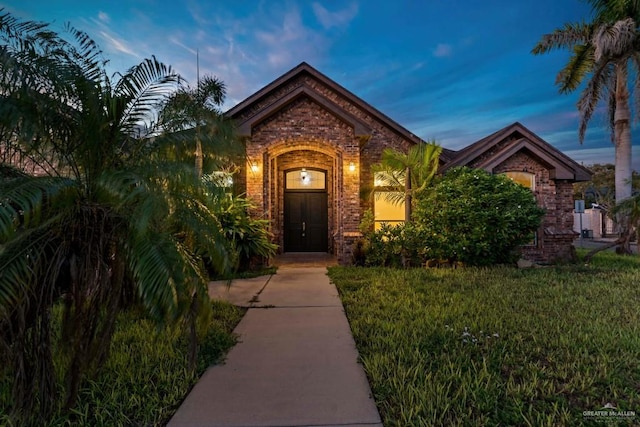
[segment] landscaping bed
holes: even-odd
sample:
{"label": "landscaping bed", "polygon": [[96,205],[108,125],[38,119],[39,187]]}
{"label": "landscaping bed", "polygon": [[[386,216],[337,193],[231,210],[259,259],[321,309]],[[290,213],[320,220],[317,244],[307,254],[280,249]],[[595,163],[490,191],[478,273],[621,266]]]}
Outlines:
{"label": "landscaping bed", "polygon": [[640,259],[601,253],[588,266],[576,265],[521,270],[509,267],[404,270],[383,268],[331,267],[328,273],[339,290],[374,397],[386,426],[433,425],[587,425],[600,421],[591,412],[614,406],[621,415],[613,421],[626,425],[640,422]]}

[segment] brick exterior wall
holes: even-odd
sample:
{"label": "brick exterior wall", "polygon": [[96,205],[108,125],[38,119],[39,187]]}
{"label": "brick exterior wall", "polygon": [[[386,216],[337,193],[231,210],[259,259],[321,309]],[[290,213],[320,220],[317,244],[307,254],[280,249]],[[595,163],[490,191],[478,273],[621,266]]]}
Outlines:
{"label": "brick exterior wall", "polygon": [[[275,241],[282,250],[284,242],[284,174],[286,170],[304,168],[324,170],[327,174],[328,216],[328,252],[335,254],[340,264],[350,264],[353,245],[360,236],[358,228],[363,212],[373,206],[370,195],[374,181],[370,166],[380,161],[383,149],[390,148],[406,151],[413,144],[404,132],[398,132],[387,122],[372,115],[346,94],[333,88],[311,74],[300,73],[281,83],[234,114],[239,124],[253,117],[263,117],[259,123],[253,123],[250,137],[245,138],[247,164],[240,171],[235,183],[237,192],[247,194],[256,204],[256,215],[268,219]],[[573,219],[572,182],[552,179],[548,165],[522,150],[495,167],[489,172],[526,171],[536,175],[535,197],[546,212],[542,225],[538,231],[538,244],[523,247],[523,256],[535,262],[548,263],[572,258],[575,234],[572,230]],[[334,104],[347,113],[342,119],[304,94],[264,116],[257,116],[300,87],[314,91],[323,99]],[[523,137],[516,132],[483,152],[467,166],[477,167]],[[358,137],[352,124],[346,123],[349,114],[372,129],[368,137]],[[352,163],[356,170],[349,170]]]}
{"label": "brick exterior wall", "polygon": [[[527,245],[522,247],[522,254],[524,258],[539,263],[546,263],[565,262],[575,259],[575,251],[573,247],[573,242],[577,235],[573,230],[573,183],[563,180],[554,180],[550,178],[550,172],[546,166],[524,152],[520,151],[507,159],[489,172],[496,173],[502,173],[511,171],[526,172],[535,174],[535,185],[534,194],[539,206],[545,208],[545,214],[541,226],[537,232],[538,240],[536,245]],[[480,163],[481,159],[469,166]]]}
{"label": "brick exterior wall", "polygon": [[[400,137],[381,122],[327,86],[307,75],[300,75],[265,98],[258,101],[245,110],[235,120],[242,121],[304,84],[310,87],[371,127],[373,132],[366,142],[355,136],[353,127],[337,117],[307,97],[301,97],[253,127],[250,137],[245,140],[248,161],[246,167],[242,169],[236,182],[240,193],[244,190],[257,206],[256,214],[269,219],[275,242],[283,248],[284,196],[284,171],[303,167],[327,171],[329,253],[334,253],[341,264],[350,264],[353,245],[361,235],[358,228],[364,210],[371,207],[371,202],[367,196],[367,189],[373,188],[373,177],[370,172],[370,166],[379,161],[384,148],[408,149],[410,142]],[[356,170],[349,170],[352,163]]]}

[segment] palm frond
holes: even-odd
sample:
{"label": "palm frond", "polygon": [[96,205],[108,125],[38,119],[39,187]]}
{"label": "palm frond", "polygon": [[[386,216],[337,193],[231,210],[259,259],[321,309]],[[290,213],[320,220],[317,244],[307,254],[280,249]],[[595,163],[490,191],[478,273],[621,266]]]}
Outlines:
{"label": "palm frond", "polygon": [[592,41],[594,48],[594,58],[596,62],[600,62],[604,57],[615,58],[624,55],[632,49],[637,38],[636,23],[632,18],[626,18],[610,24],[605,23],[598,26],[593,36]]}
{"label": "palm frond", "polygon": [[397,191],[404,191],[406,173],[406,169],[400,170],[393,170],[381,164],[376,164],[371,166],[371,169],[374,175],[375,187],[380,188],[393,189]]}
{"label": "palm frond", "polygon": [[145,230],[146,232],[139,234],[132,233],[128,235],[123,248],[126,252],[130,270],[133,275],[138,293],[147,312],[158,322],[164,322],[179,316],[179,297],[187,292],[192,277],[199,277],[203,282],[196,258],[182,244],[173,239],[167,237],[166,233],[158,232],[151,230]]}
{"label": "palm frond", "polygon": [[192,197],[178,205],[174,214],[176,227],[176,231],[189,235],[194,247],[199,254],[206,256],[219,273],[225,273],[229,271],[233,265],[233,260],[234,256],[231,244],[225,237],[224,232],[220,223],[214,212],[202,201]]}
{"label": "palm frond", "polygon": [[55,210],[54,206],[64,206],[72,195],[77,190],[75,181],[66,178],[21,176],[23,177],[8,180],[0,181],[0,227],[0,242],[7,241],[13,237],[18,230],[38,226],[43,219],[42,211],[49,207],[48,215]]}
{"label": "palm frond", "polygon": [[[4,244],[0,253],[0,318],[8,313],[19,303],[26,303],[32,292],[51,292],[50,288],[58,276],[60,266],[52,263],[52,256],[59,248],[58,230],[65,217],[62,213],[50,216],[36,227],[24,230],[12,239]],[[40,287],[39,291],[33,289],[35,285]]]}
{"label": "palm frond", "polygon": [[531,51],[535,55],[547,53],[555,49],[572,48],[577,45],[583,44],[584,45],[589,43],[593,29],[592,25],[582,22],[580,23],[567,23],[563,28],[559,28],[548,34],[545,34],[542,38]]}
{"label": "palm frond", "polygon": [[212,111],[217,111],[217,109],[224,101],[226,94],[226,88],[225,83],[213,76],[206,75],[198,82],[197,89],[197,101],[203,106]]}
{"label": "palm frond", "polygon": [[153,56],[131,68],[120,78],[113,91],[114,97],[126,100],[125,108],[121,111],[117,111],[113,118],[126,133],[133,134],[139,123],[154,121],[156,107],[165,97],[169,95],[171,86],[177,84],[181,81],[181,77],[168,66],[162,63]]}
{"label": "palm frond", "polygon": [[613,66],[607,61],[597,64],[597,68],[593,71],[593,75],[582,92],[577,103],[577,107],[580,114],[579,135],[579,141],[583,143],[588,123],[596,109],[599,101],[603,96],[603,94],[609,93],[608,89],[612,80],[616,80],[613,71]]}
{"label": "palm frond", "polygon": [[437,172],[439,164],[439,158],[443,148],[434,142],[429,143],[419,144],[409,149],[409,163],[411,167],[412,188],[411,189],[413,194],[419,193],[428,187],[431,183]]}
{"label": "palm frond", "polygon": [[88,79],[94,81],[102,81],[105,77],[105,73],[104,68],[107,62],[102,56],[103,53],[97,44],[86,32],[77,29],[66,23],[65,29],[77,43],[75,45],[69,44],[68,50],[71,57],[67,65],[81,68],[73,74],[83,75]]}
{"label": "palm frond", "polygon": [[387,202],[396,206],[406,202],[406,193],[403,191],[397,191],[386,189],[376,190],[374,194],[375,200],[383,200]]}
{"label": "palm frond", "polygon": [[560,93],[567,93],[577,89],[584,79],[593,68],[594,62],[593,47],[590,45],[576,45],[572,55],[568,63],[558,74],[556,78],[556,83],[559,87]]}
{"label": "palm frond", "polygon": [[637,0],[587,0],[590,5],[592,6],[594,15],[594,21],[599,22],[614,22],[623,18],[630,17],[640,22],[640,2]]}

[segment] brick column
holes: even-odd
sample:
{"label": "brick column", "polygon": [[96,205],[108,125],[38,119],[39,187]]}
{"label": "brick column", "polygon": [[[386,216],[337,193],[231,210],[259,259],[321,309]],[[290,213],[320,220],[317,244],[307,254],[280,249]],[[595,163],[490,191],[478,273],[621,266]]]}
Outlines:
{"label": "brick column", "polygon": [[354,141],[347,147],[343,153],[341,165],[342,181],[342,185],[340,189],[342,202],[341,217],[341,239],[342,241],[338,248],[338,260],[340,264],[350,264],[352,255],[353,246],[356,240],[362,236],[359,230],[359,226],[361,218],[360,193],[360,153],[358,141],[354,139]]}
{"label": "brick column", "polygon": [[246,191],[247,195],[255,204],[258,211],[262,214],[266,208],[264,197],[264,178],[265,168],[262,153],[254,153],[247,150],[246,173]]}

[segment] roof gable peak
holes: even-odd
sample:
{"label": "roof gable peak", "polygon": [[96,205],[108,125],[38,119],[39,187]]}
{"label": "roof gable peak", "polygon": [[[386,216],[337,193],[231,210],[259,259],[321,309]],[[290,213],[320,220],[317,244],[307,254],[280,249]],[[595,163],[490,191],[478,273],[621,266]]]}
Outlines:
{"label": "roof gable peak", "polygon": [[483,155],[507,139],[511,140],[508,146],[484,161],[479,166],[484,168],[491,169],[505,159],[519,151],[524,150],[529,152],[559,172],[556,178],[580,181],[590,180],[590,172],[537,135],[519,122],[515,122],[477,141],[455,154],[454,158],[444,167],[445,170],[457,166],[466,166],[471,164]]}
{"label": "roof gable peak", "polygon": [[[225,115],[230,118],[237,119],[251,110],[253,106],[261,102],[292,81],[302,75],[307,74],[346,101],[359,109],[372,118],[382,123],[391,130],[398,135],[414,144],[420,143],[424,141],[390,118],[336,82],[320,72],[306,62],[301,63],[273,81],[226,112]],[[271,105],[276,105],[274,101]],[[255,112],[250,114],[255,116]]]}

